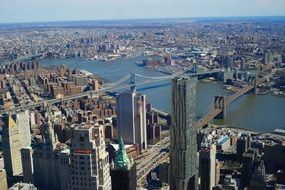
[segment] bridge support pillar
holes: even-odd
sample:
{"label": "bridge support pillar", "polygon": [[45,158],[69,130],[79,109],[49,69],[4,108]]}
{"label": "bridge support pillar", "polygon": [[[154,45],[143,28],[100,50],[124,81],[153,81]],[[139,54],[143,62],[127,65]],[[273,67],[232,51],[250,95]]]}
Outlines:
{"label": "bridge support pillar", "polygon": [[254,90],[254,94],[257,94],[258,93],[257,90],[258,92],[257,87],[257,77],[255,76],[253,80]]}
{"label": "bridge support pillar", "polygon": [[226,107],[225,96],[215,96],[214,101],[214,107],[217,108],[222,109],[221,113],[220,113],[214,118],[217,119],[225,119],[226,117]]}
{"label": "bridge support pillar", "polygon": [[96,90],[95,92],[91,92],[88,96],[88,99],[89,97],[93,99],[98,97],[97,92]]}
{"label": "bridge support pillar", "polygon": [[192,72],[195,73],[197,73],[197,64],[195,64],[192,68]]}
{"label": "bridge support pillar", "polygon": [[251,86],[252,84],[253,88],[250,92],[254,94],[257,94],[258,93],[257,84],[257,77],[255,76],[251,76],[251,78],[250,76],[248,80],[250,84]]}
{"label": "bridge support pillar", "polygon": [[60,102],[54,104],[58,107],[62,107],[61,106],[63,107],[67,102],[66,99],[65,101],[63,97],[62,97]]}
{"label": "bridge support pillar", "polygon": [[136,85],[135,87],[136,82],[135,73],[131,73],[130,81],[131,80],[130,82],[131,86],[131,90],[134,91],[136,91]]}

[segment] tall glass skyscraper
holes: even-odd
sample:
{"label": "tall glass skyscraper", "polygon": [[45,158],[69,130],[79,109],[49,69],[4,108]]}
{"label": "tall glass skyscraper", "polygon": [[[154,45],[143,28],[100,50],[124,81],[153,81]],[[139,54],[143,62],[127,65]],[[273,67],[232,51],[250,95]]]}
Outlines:
{"label": "tall glass skyscraper", "polygon": [[172,123],[170,137],[171,137],[170,154],[170,190],[198,190],[198,179],[197,136],[197,129],[194,127],[195,119],[196,87],[196,80],[191,78],[185,77],[180,77],[172,79]]}

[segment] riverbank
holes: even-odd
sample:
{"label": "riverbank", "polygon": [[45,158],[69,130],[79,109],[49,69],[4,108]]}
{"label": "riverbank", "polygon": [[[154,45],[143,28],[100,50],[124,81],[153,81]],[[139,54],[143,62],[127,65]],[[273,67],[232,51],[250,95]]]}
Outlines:
{"label": "riverbank", "polygon": [[283,135],[276,134],[274,131],[270,132],[262,132],[254,130],[243,128],[245,127],[235,126],[231,126],[227,125],[225,126],[217,126],[217,128],[222,128],[228,130],[235,130],[241,133],[248,133],[257,135],[260,134],[278,138],[284,138],[285,141],[285,134]]}

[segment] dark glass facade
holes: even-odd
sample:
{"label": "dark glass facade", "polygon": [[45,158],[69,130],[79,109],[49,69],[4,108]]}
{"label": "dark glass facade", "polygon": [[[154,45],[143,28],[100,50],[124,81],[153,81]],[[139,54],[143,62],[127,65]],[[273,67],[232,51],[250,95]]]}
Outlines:
{"label": "dark glass facade", "polygon": [[111,169],[112,188],[112,190],[135,190],[137,185],[136,180],[136,166],[134,163],[128,170],[122,169]]}
{"label": "dark glass facade", "polygon": [[182,78],[181,77],[173,79],[172,84],[172,120],[171,133],[170,135],[171,139],[170,152],[171,150],[170,159],[170,190],[185,190],[189,189],[193,190],[198,189],[198,169],[197,146],[197,130],[194,126],[195,120],[196,92],[196,79],[186,77]]}

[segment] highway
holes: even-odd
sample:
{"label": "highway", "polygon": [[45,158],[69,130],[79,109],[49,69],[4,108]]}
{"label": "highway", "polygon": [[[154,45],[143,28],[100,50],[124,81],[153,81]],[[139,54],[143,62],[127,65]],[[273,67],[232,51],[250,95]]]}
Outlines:
{"label": "highway", "polygon": [[169,158],[169,153],[165,151],[164,150],[164,149],[169,148],[170,142],[170,137],[166,137],[155,145],[152,146],[140,155],[135,159],[137,171],[137,178],[138,186],[143,186],[145,182],[145,180],[144,180],[147,174],[150,172],[161,163]]}

